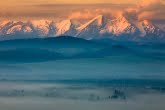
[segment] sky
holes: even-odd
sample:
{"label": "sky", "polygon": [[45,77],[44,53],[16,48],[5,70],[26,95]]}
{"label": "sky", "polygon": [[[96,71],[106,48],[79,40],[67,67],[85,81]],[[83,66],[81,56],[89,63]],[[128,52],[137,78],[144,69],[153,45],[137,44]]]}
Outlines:
{"label": "sky", "polygon": [[133,19],[143,20],[144,19],[149,19],[157,21],[165,21],[165,0],[0,0],[0,19],[42,19],[46,18],[55,19],[68,19],[66,18],[73,19],[82,19],[87,20],[91,19],[96,16],[101,14],[109,17],[121,15],[122,14]]}
{"label": "sky", "polygon": [[3,6],[21,5],[34,4],[89,4],[104,3],[110,3],[121,4],[125,3],[123,4],[133,3],[137,3],[138,0],[1,0],[0,2],[1,6],[3,3]]}

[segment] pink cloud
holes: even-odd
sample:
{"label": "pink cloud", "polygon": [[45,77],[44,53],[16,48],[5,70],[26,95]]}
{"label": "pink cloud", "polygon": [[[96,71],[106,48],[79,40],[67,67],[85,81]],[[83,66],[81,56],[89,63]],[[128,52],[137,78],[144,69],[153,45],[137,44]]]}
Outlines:
{"label": "pink cloud", "polygon": [[96,16],[98,15],[95,13],[90,12],[92,11],[86,10],[84,11],[77,11],[73,12],[69,15],[69,19],[73,19],[82,20],[87,20],[91,19]]}
{"label": "pink cloud", "polygon": [[123,12],[121,10],[108,8],[98,8],[94,9],[88,9],[77,11],[75,11],[69,14],[69,19],[82,20],[90,20],[99,15],[104,15],[104,17],[110,18],[120,16]]}
{"label": "pink cloud", "polygon": [[160,20],[165,20],[165,5],[160,1],[162,0],[142,0],[136,7],[128,8],[125,10],[125,15],[131,17],[135,19],[142,20],[147,20],[145,19],[151,20],[155,20],[159,21]]}

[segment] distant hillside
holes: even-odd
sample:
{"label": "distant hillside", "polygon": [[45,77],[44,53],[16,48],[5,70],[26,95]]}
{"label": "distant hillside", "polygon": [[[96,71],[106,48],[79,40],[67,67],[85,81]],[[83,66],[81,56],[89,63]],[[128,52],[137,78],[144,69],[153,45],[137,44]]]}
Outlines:
{"label": "distant hillside", "polygon": [[165,57],[165,51],[164,44],[151,44],[149,43],[141,44],[134,42],[119,42],[111,40],[106,39],[104,40],[86,40],[84,39],[67,36],[58,36],[60,37],[40,38],[22,39],[8,40],[4,41],[0,41],[0,62],[15,62],[13,63],[23,62],[27,63],[28,62],[39,62],[57,60],[65,59],[82,58],[100,58],[112,56],[121,56],[125,55],[126,56],[133,55],[138,57],[153,58],[163,58],[164,55]]}

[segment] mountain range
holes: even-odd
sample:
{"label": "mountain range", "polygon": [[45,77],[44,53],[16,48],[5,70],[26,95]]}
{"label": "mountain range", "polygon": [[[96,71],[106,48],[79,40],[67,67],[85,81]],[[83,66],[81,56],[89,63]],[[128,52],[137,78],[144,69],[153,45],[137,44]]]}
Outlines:
{"label": "mountain range", "polygon": [[139,20],[131,20],[122,15],[121,15],[112,19],[106,17],[102,15],[98,15],[100,16],[97,16],[91,20],[84,23],[80,23],[80,22],[68,19],[57,22],[52,20],[34,20],[22,21],[2,20],[0,22],[0,40],[22,38],[45,37],[67,36],[71,36],[79,38],[83,38],[88,40],[91,39],[109,38],[113,39],[130,40],[138,41],[141,40],[152,40],[150,41],[156,40],[161,41],[165,39],[165,32],[163,28],[161,28],[149,20],[137,21]]}

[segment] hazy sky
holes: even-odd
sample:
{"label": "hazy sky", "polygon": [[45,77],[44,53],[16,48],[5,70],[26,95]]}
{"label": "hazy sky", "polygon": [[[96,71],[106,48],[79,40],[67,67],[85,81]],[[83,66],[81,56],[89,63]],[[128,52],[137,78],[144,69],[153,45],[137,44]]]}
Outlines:
{"label": "hazy sky", "polygon": [[[0,5],[5,7],[6,6],[22,5],[41,4],[91,4],[102,3],[106,3],[121,4],[135,4],[143,0],[0,0]],[[161,1],[165,3],[165,0],[161,0]]]}
{"label": "hazy sky", "polygon": [[[10,18],[20,18],[18,19],[27,18],[53,18],[63,18],[68,19],[66,18],[76,19],[80,19],[78,18],[85,19],[91,19],[96,16],[100,14],[108,16],[117,15],[122,13],[127,16],[137,19],[141,20],[146,19],[151,19],[159,21],[165,21],[165,0],[0,0],[0,19],[5,18],[9,19]],[[87,4],[94,4],[92,5],[85,5]],[[59,5],[59,4],[63,4],[64,5]],[[66,4],[71,4],[69,5]]]}
{"label": "hazy sky", "polygon": [[69,4],[67,3],[72,4],[87,4],[91,3],[89,4],[102,3],[111,3],[124,4],[122,3],[128,4],[132,3],[136,3],[140,0],[1,0],[0,3],[0,4],[4,6],[18,5],[22,4],[20,5],[35,4],[53,4],[51,3],[56,4]]}

